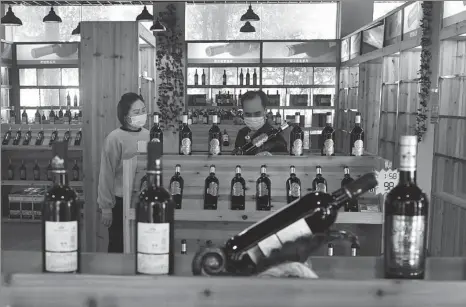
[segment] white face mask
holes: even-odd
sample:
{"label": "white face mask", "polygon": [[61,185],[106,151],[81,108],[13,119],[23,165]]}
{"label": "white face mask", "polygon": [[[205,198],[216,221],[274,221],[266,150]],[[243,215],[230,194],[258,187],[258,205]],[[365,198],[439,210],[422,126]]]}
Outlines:
{"label": "white face mask", "polygon": [[265,118],[263,117],[246,117],[244,118],[244,122],[250,129],[255,130],[257,130],[262,127],[265,123]]}
{"label": "white face mask", "polygon": [[134,127],[138,128],[142,128],[146,123],[147,119],[147,114],[140,114],[142,115],[138,115],[129,117],[129,124]]}

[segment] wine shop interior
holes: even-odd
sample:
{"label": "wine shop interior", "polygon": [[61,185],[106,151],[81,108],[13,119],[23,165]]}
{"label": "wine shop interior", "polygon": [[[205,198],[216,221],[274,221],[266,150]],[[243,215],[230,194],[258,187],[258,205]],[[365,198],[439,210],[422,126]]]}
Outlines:
{"label": "wine shop interior", "polygon": [[[356,0],[324,1],[155,1],[7,0],[0,3],[1,68],[0,72],[1,138],[1,272],[3,276],[0,297],[1,304],[69,305],[98,304],[128,305],[134,302],[149,306],[156,300],[170,306],[307,306],[314,301],[319,306],[375,306],[381,302],[388,306],[452,305],[466,301],[466,293],[457,290],[466,278],[466,117],[466,1],[390,1]],[[175,275],[150,280],[133,275]],[[411,278],[430,281],[412,283]],[[388,279],[404,279],[400,284]]]}

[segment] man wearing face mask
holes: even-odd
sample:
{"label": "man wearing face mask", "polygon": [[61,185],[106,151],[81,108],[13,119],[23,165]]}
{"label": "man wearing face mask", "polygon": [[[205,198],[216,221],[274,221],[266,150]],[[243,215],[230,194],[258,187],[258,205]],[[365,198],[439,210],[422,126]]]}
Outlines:
{"label": "man wearing face mask", "polygon": [[109,235],[108,253],[123,253],[123,175],[123,160],[131,158],[137,153],[137,147],[138,141],[145,141],[149,140],[149,131],[142,127],[146,124],[147,118],[146,107],[143,98],[139,95],[135,93],[127,93],[122,96],[117,108],[117,117],[122,126],[114,130],[107,136],[104,142],[102,151],[98,189],[98,197],[97,201],[102,212],[101,219],[104,226],[108,227]]}
{"label": "man wearing face mask", "polygon": [[[263,133],[267,132],[273,128],[266,120],[266,108],[268,101],[267,95],[262,91],[247,91],[241,98],[242,108],[243,106],[244,122],[247,127],[242,128],[238,133],[235,143],[235,147],[236,149],[241,147],[251,140]],[[287,144],[282,135],[278,135],[274,138],[269,140],[261,146],[257,151],[249,153],[252,155],[271,155],[271,153],[287,153]]]}

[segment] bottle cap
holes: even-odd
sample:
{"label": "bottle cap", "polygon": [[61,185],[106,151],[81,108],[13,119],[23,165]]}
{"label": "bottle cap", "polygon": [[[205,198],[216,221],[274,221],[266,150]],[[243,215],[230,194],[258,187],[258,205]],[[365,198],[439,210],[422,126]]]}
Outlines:
{"label": "bottle cap", "polygon": [[371,189],[376,187],[378,183],[374,173],[367,173],[354,181],[346,185],[345,186],[344,188],[348,194],[349,195],[351,195],[351,198],[356,198],[365,193]]}
{"label": "bottle cap", "polygon": [[401,146],[417,146],[417,136],[413,136],[409,135],[410,136],[400,136],[400,140],[399,142]]}

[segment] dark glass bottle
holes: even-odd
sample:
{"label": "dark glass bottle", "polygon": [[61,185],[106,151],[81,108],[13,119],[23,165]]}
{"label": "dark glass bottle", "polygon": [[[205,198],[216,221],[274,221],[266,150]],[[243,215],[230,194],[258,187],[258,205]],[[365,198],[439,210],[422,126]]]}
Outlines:
{"label": "dark glass bottle", "polygon": [[150,141],[153,142],[160,142],[162,145],[162,149],[163,147],[163,131],[160,126],[159,115],[157,112],[154,112],[153,115],[153,125],[150,131]]}
{"label": "dark glass bottle", "polygon": [[284,207],[244,230],[227,241],[223,249],[226,256],[226,270],[236,275],[249,275],[257,273],[257,264],[269,255],[272,250],[281,248],[285,242],[293,241],[302,236],[325,232],[334,224],[339,210],[347,199],[358,197],[377,185],[377,181],[374,174],[370,173],[363,176],[346,186],[331,194],[312,192],[304,196],[298,200]]}
{"label": "dark glass bottle", "polygon": [[51,159],[47,167],[46,171],[46,175],[47,181],[52,181],[53,179],[53,172],[52,161]]}
{"label": "dark glass bottle", "polygon": [[201,77],[202,85],[206,85],[206,76],[204,70],[203,68]]}
{"label": "dark glass bottle", "polygon": [[26,110],[27,109],[24,109],[22,114],[21,117],[21,123],[24,124],[28,124],[28,116]]}
{"label": "dark glass bottle", "polygon": [[326,126],[322,131],[320,139],[321,155],[324,156],[334,156],[335,154],[335,150],[334,146],[335,140],[335,131],[333,127],[332,126],[332,114],[331,112],[327,112],[326,117]]}
{"label": "dark glass bottle", "polygon": [[353,156],[362,156],[364,152],[364,131],[361,126],[361,113],[357,112],[355,118],[355,127],[351,130],[350,137],[350,155]]}
{"label": "dark glass bottle", "polygon": [[170,193],[163,187],[162,160],[163,149],[161,143],[155,142],[148,142],[147,147],[147,187],[141,191],[136,209],[136,232],[135,237],[136,247],[135,268],[136,274],[161,275],[174,274],[174,218],[175,204],[172,199]]}
{"label": "dark glass bottle", "polygon": [[10,180],[14,180],[14,168],[12,164],[11,159],[9,159],[8,172],[7,179]]}
{"label": "dark glass bottle", "polygon": [[49,146],[51,146],[55,143],[54,142],[58,141],[58,132],[56,128],[55,129],[52,133],[51,136],[49,143]]}
{"label": "dark glass bottle", "polygon": [[242,87],[244,79],[243,71],[241,68],[239,78],[239,85],[241,85]]}
{"label": "dark glass bottle", "polygon": [[80,128],[78,132],[77,131],[76,136],[74,141],[74,145],[76,146],[80,146],[82,138],[82,128]]}
{"label": "dark glass bottle", "polygon": [[296,176],[296,171],[295,166],[290,166],[290,177],[287,179],[286,184],[287,203],[290,203],[301,197],[301,183],[300,179]]}
{"label": "dark glass bottle", "polygon": [[179,154],[182,155],[191,155],[192,153],[192,132],[188,124],[188,117],[187,113],[184,113],[182,119],[182,127],[179,133]]}
{"label": "dark glass bottle", "polygon": [[10,126],[8,131],[5,134],[3,138],[2,145],[8,145],[11,139],[12,130],[11,126]]}
{"label": "dark glass bottle", "polygon": [[61,120],[62,119],[64,115],[64,114],[61,107],[59,109],[58,116]]}
{"label": "dark glass bottle", "polygon": [[229,136],[226,130],[225,128],[222,136],[222,144],[224,147],[228,147],[230,144],[229,140]]}
{"label": "dark glass bottle", "polygon": [[22,163],[19,169],[20,176],[20,180],[26,180],[27,178],[27,171],[24,160],[22,160]]}
{"label": "dark glass bottle", "polygon": [[[344,205],[344,210],[347,212],[357,212],[359,211],[358,200],[356,199],[352,200],[348,200]],[[341,182],[341,187],[343,187],[351,182],[355,181],[354,180],[350,175],[350,171],[348,166],[345,166],[344,169],[344,177]]]}
{"label": "dark glass bottle", "polygon": [[256,182],[256,210],[265,211],[271,211],[271,182],[270,178],[268,178],[266,169],[266,165],[262,165],[260,171],[261,175]]}
{"label": "dark glass bottle", "polygon": [[312,183],[312,190],[314,191],[327,193],[327,183],[326,179],[322,176],[322,168],[319,166],[317,166],[316,169],[316,176]]}
{"label": "dark glass bottle", "polygon": [[296,113],[295,114],[295,123],[290,133],[290,155],[295,156],[302,156],[303,154],[303,147],[304,133],[300,126],[300,113],[298,112]]}
{"label": "dark glass bottle", "polygon": [[198,85],[198,80],[199,78],[198,73],[196,68],[194,78],[194,85]]}
{"label": "dark glass bottle", "polygon": [[184,185],[184,180],[181,175],[181,166],[182,165],[178,164],[175,167],[175,173],[170,180],[170,193],[175,203],[176,207],[176,209],[181,209],[182,207],[182,201]]}
{"label": "dark glass bottle", "polygon": [[66,97],[67,105],[67,106],[71,106],[71,98],[69,92],[68,92]]}
{"label": "dark glass bottle", "polygon": [[69,128],[64,134],[63,141],[64,141],[68,143],[71,137],[71,132]]}
{"label": "dark glass bottle", "polygon": [[219,181],[215,174],[215,165],[211,165],[209,173],[210,172],[209,176],[205,179],[204,198],[204,209],[207,210],[216,210],[217,208],[218,201]]}
{"label": "dark glass bottle", "polygon": [[257,85],[257,78],[256,69],[254,69],[252,80],[253,80],[253,85]]}
{"label": "dark glass bottle", "polygon": [[248,142],[241,147],[241,150],[238,151],[242,153],[243,154],[248,154],[249,152],[253,152],[259,148],[265,143],[269,140],[271,140],[274,138],[283,131],[288,128],[288,124],[286,121],[281,127],[277,128],[273,128],[266,132],[261,134],[253,139],[252,141]]}
{"label": "dark glass bottle", "polygon": [[77,107],[78,105],[78,98],[76,94],[74,94],[74,107]]}
{"label": "dark glass bottle", "polygon": [[36,124],[40,124],[41,119],[41,115],[39,109],[37,109],[35,114],[34,123]]}
{"label": "dark glass bottle", "polygon": [[250,76],[249,69],[247,69],[245,85],[248,86],[250,85]]}
{"label": "dark glass bottle", "polygon": [[19,145],[22,136],[21,127],[19,127],[17,131],[13,141],[13,145]]}
{"label": "dark glass bottle", "polygon": [[56,142],[53,146],[53,158],[51,163],[52,167],[53,182],[51,187],[47,190],[42,209],[42,266],[44,272],[59,273],[80,273],[80,227],[79,223],[80,217],[80,207],[77,202],[77,197],[75,191],[69,187],[68,183],[66,163],[67,159],[67,149],[68,145],[64,142]]}
{"label": "dark glass bottle", "polygon": [[74,160],[74,165],[72,169],[72,181],[79,181],[80,179],[80,169],[78,165],[77,160]]}
{"label": "dark glass bottle", "polygon": [[38,162],[39,161],[35,160],[35,164],[33,170],[33,178],[35,181],[39,181],[40,179],[40,168],[38,164]]}
{"label": "dark glass bottle", "polygon": [[226,70],[224,70],[224,73],[222,77],[223,85],[227,85],[227,79]]}
{"label": "dark glass bottle", "polygon": [[428,199],[424,192],[417,186],[416,181],[417,136],[401,136],[399,143],[399,154],[400,158],[399,171],[399,183],[387,195],[385,201],[384,224],[384,269],[386,278],[409,279],[423,279],[425,275],[428,220]]}
{"label": "dark glass bottle", "polygon": [[32,138],[32,133],[31,128],[30,126],[27,132],[26,131],[25,137],[23,141],[23,145],[29,145]]}
{"label": "dark glass bottle", "polygon": [[235,171],[235,175],[231,181],[231,210],[245,210],[245,196],[246,184],[244,179],[241,174],[241,166],[237,164]]}
{"label": "dark glass bottle", "polygon": [[211,127],[209,130],[209,140],[208,147],[209,145],[208,151],[209,155],[221,155],[221,151],[222,135],[221,131],[217,124],[218,120],[217,118],[218,116],[219,115],[216,114],[212,115],[212,122],[213,122]]}
{"label": "dark glass bottle", "polygon": [[275,116],[275,124],[277,125],[281,125],[281,119],[282,119],[281,115],[279,111],[278,110]]}
{"label": "dark glass bottle", "polygon": [[35,143],[36,146],[39,146],[43,144],[44,138],[44,131],[42,130],[41,129],[38,133]]}
{"label": "dark glass bottle", "polygon": [[46,120],[45,111],[43,111],[42,114],[41,118],[41,122],[44,123]]}

